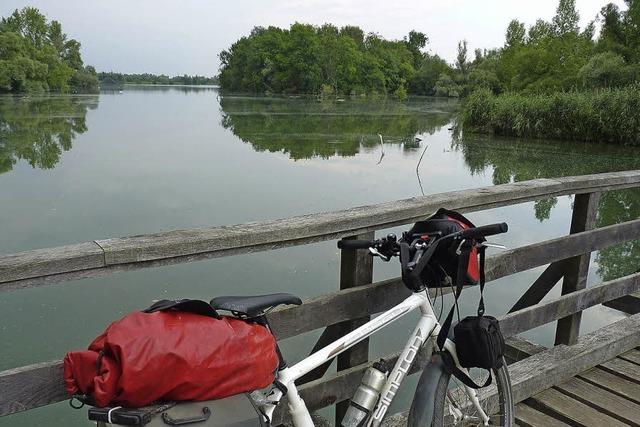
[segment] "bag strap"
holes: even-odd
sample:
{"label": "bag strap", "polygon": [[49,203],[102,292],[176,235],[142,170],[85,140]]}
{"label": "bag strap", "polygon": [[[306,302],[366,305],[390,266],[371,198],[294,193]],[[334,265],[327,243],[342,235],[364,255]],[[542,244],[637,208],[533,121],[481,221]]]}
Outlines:
{"label": "bag strap", "polygon": [[465,372],[461,370],[456,366],[452,356],[446,351],[442,351],[440,354],[445,368],[449,374],[454,376],[464,384],[469,387],[473,389],[478,389],[483,388],[489,386],[492,382],[492,378],[491,371],[489,371],[489,375],[487,379],[483,385],[479,385],[475,383],[471,377]]}
{"label": "bag strap", "polygon": [[[437,338],[437,344],[440,350],[445,367],[449,374],[454,376],[464,384],[473,389],[479,389],[489,386],[492,382],[491,372],[483,385],[477,385],[467,373],[461,370],[456,366],[452,356],[444,349],[444,345],[450,330],[458,300],[461,294],[463,289],[468,266],[473,247],[470,242],[466,241],[460,245],[460,253],[456,278],[456,287],[454,295],[455,301],[442,326]],[[485,284],[485,247],[481,247],[477,249],[480,259],[479,265],[480,273],[479,283],[480,287],[480,299],[477,312],[480,318],[484,315],[485,309],[483,297],[483,293]]]}
{"label": "bag strap", "polygon": [[480,298],[477,313],[479,317],[483,316],[485,312],[485,308],[483,295],[485,284],[486,279],[485,278],[485,269],[486,247],[482,246],[479,248],[476,247],[479,255],[479,278],[480,294]]}
{"label": "bag strap", "polygon": [[172,310],[193,313],[218,319],[222,318],[213,307],[205,301],[189,299],[182,299],[180,300],[160,300],[141,312],[148,313],[152,313],[160,311],[168,311]]}
{"label": "bag strap", "polygon": [[442,326],[437,338],[437,344],[440,350],[444,351],[444,345],[449,333],[458,299],[462,292],[464,285],[464,278],[467,268],[472,247],[470,242],[464,241],[460,248],[460,253],[456,277],[456,287],[454,293],[454,298],[455,300]]}

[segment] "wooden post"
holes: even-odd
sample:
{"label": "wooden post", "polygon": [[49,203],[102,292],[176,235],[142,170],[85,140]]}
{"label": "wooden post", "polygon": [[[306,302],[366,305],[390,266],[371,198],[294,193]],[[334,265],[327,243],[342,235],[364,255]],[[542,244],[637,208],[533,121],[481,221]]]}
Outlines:
{"label": "wooden post", "polygon": [[[572,220],[570,230],[571,234],[577,233],[589,230],[594,228],[596,221],[600,193],[587,193],[585,194],[577,194],[574,200]],[[586,288],[588,271],[590,260],[590,253],[587,254],[569,259],[566,263],[566,270],[562,285],[562,295]],[[577,342],[579,334],[581,319],[581,312],[568,316],[558,320],[556,331],[555,345],[564,344],[571,345]]]}
{"label": "wooden post", "polygon": [[[340,290],[372,283],[373,277],[373,257],[369,254],[367,250],[362,250],[344,249],[341,254],[340,279]],[[368,338],[337,357],[337,370],[341,371],[368,361],[369,343]],[[370,320],[370,316],[366,316],[341,323],[337,335],[342,336],[360,326]],[[340,424],[348,406],[348,401],[341,402],[336,405],[336,426]],[[348,238],[355,239],[374,240],[374,232],[368,232],[363,234]]]}

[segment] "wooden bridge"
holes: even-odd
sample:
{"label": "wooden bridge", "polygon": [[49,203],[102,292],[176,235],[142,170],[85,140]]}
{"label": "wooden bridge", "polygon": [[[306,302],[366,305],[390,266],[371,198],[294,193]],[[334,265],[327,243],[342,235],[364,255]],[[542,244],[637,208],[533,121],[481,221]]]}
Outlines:
{"label": "wooden bridge", "polygon": [[[478,211],[565,195],[575,195],[571,226],[567,236],[512,249],[487,259],[487,280],[491,281],[533,268],[549,265],[511,310],[501,317],[502,331],[509,339],[510,374],[518,407],[518,423],[522,425],[640,425],[640,363],[636,347],[640,346],[640,298],[640,272],[587,288],[587,275],[591,252],[640,238],[640,219],[594,229],[599,199],[602,192],[640,187],[640,171],[622,172],[554,179],[543,179],[433,195],[338,211],[249,224],[176,231],[147,235],[108,239],[0,256],[0,291],[12,291],[125,271],[248,253],[343,238],[372,238],[376,230],[412,223],[441,207],[467,212]],[[346,250],[341,253],[340,289],[333,293],[309,299],[301,306],[273,311],[269,319],[278,338],[282,339],[324,328],[315,348],[322,346],[366,321],[372,315],[389,308],[409,295],[399,278],[372,283],[373,271],[372,259],[363,251]],[[61,360],[37,363],[0,372],[0,417],[69,399],[63,389]],[[311,410],[337,404],[337,414],[342,413],[369,362],[366,340],[337,358],[337,372],[324,375],[328,367],[323,367],[305,376],[300,392]],[[599,304],[625,309],[629,316],[605,328],[580,336],[581,311]],[[557,320],[555,347],[546,349],[517,337],[522,332]],[[562,296],[541,303],[542,299],[562,279]],[[412,371],[416,372],[429,360],[425,349]],[[287,422],[285,413],[278,413],[276,422]],[[486,388],[483,396],[490,399],[495,390]],[[402,422],[401,414],[393,420]]]}

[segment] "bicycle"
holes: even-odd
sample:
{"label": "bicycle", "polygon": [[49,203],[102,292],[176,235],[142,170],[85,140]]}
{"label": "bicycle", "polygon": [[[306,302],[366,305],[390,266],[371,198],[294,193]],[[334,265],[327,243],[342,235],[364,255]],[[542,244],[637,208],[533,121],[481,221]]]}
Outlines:
{"label": "bicycle", "polygon": [[[314,427],[314,422],[294,383],[307,373],[320,366],[414,310],[420,310],[421,316],[394,366],[390,370],[385,361],[378,362],[367,369],[342,422],[343,427],[378,427],[384,419],[397,392],[423,346],[428,343],[427,351],[432,350],[441,328],[426,284],[406,283],[417,278],[427,264],[429,256],[443,243],[460,247],[466,242],[477,244],[476,239],[505,232],[507,228],[505,223],[467,229],[444,235],[440,232],[410,236],[404,233],[400,241],[392,234],[377,240],[342,240],[338,242],[339,249],[367,249],[371,255],[389,261],[396,256],[400,258],[403,271],[403,281],[414,292],[400,303],[344,336],[291,366],[287,366],[278,348],[280,363],[273,386],[247,394],[252,407],[258,412],[261,426],[270,426],[276,409],[286,395],[288,410],[295,427]],[[477,390],[459,382],[436,353],[424,368],[416,389],[409,413],[409,426],[448,426],[491,425],[512,426],[514,422],[514,404],[508,372],[503,358],[501,367],[491,370],[496,385],[489,389]],[[280,304],[301,304],[301,300],[290,294],[273,294],[272,295],[241,297],[217,297],[210,301],[215,310],[231,311],[235,316],[248,318],[269,325],[264,314]],[[457,368],[461,369],[454,336],[449,336],[444,342],[443,348],[451,357]],[[202,416],[172,421],[171,426],[206,421],[212,411],[205,407]],[[113,409],[107,411],[110,424]],[[476,372],[467,372],[477,378]]]}

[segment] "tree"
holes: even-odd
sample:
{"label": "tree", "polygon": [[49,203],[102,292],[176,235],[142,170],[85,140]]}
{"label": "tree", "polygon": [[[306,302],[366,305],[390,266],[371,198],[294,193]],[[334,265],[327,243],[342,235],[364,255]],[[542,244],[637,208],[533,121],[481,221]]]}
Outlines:
{"label": "tree", "polygon": [[50,90],[61,92],[76,91],[98,91],[98,80],[95,72],[84,68],[80,52],[80,43],[72,39],[68,39],[59,22],[55,21],[48,23],[45,17],[35,8],[28,7],[14,11],[12,15],[0,21],[0,79],[0,92],[40,92]]}
{"label": "tree", "polygon": [[467,61],[467,40],[463,40],[458,42],[458,50],[455,64],[462,77],[463,80],[466,80],[468,73],[469,69],[469,65]]}
{"label": "tree", "polygon": [[560,36],[571,33],[577,34],[579,31],[579,15],[575,7],[575,0],[560,0],[556,10],[556,14],[552,21],[554,31],[556,35]]}
{"label": "tree", "polygon": [[597,88],[619,86],[629,83],[629,70],[625,63],[624,59],[619,55],[612,52],[605,52],[594,55],[580,70],[578,75],[584,86],[592,88]]}
{"label": "tree", "polygon": [[525,40],[526,32],[524,24],[514,19],[509,24],[506,31],[505,49],[513,49],[518,47],[524,44]]}

